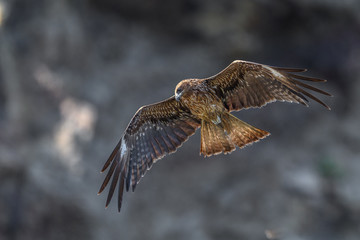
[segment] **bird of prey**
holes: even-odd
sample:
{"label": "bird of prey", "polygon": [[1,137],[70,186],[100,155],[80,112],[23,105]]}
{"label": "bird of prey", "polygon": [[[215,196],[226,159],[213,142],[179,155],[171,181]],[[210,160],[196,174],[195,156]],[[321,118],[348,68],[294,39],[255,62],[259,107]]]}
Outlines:
{"label": "bird of prey", "polygon": [[308,107],[306,96],[314,100],[330,110],[326,104],[308,92],[304,88],[322,94],[332,96],[328,93],[298,80],[314,82],[326,82],[326,80],[300,75],[297,73],[307,71],[304,69],[275,67],[241,60],[236,60],[219,73],[211,77],[203,79],[186,79],[177,84],[175,91],[175,95],[161,102],[141,107],[134,115],[117,145],[102,168],[101,173],[110,166],[109,170],[99,191],[99,195],[111,180],[110,187],[105,207],[109,205],[118,183],[118,212],[121,208],[124,186],[128,192],[131,187],[133,192],[144,173],[151,168],[152,164],[167,154],[174,152],[201,126],[201,139],[200,154],[207,156],[223,153],[229,153],[235,150],[236,146],[241,148],[268,136],[269,132],[254,127],[233,116],[230,112],[250,108],[258,108],[275,101],[282,101],[300,103]]}

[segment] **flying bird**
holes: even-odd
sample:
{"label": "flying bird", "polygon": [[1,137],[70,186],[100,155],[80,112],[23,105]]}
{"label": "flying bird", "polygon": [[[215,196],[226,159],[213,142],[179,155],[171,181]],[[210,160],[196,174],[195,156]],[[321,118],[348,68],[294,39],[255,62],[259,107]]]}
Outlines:
{"label": "flying bird", "polygon": [[177,84],[175,91],[175,95],[161,102],[141,107],[134,115],[118,143],[101,170],[102,173],[110,166],[107,174],[101,186],[98,195],[102,192],[111,180],[110,187],[106,203],[107,208],[112,198],[116,187],[118,184],[118,212],[121,208],[124,188],[134,190],[141,178],[152,165],[167,154],[174,152],[201,126],[201,139],[200,154],[207,156],[215,155],[221,153],[229,153],[235,150],[236,146],[240,148],[264,138],[271,133],[249,125],[234,116],[229,112],[250,108],[259,108],[271,102],[278,101],[294,102],[308,106],[307,96],[330,110],[329,106],[304,89],[331,96],[329,93],[304,83],[300,80],[315,82],[326,82],[326,80],[300,75],[298,73],[307,71],[304,69],[275,67],[241,60],[236,60],[219,73],[211,77],[203,79],[186,79]]}

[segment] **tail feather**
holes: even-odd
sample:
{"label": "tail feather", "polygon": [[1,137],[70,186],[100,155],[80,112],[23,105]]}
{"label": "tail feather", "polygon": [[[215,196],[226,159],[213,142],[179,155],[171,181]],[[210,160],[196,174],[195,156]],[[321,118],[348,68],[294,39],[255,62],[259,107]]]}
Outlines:
{"label": "tail feather", "polygon": [[[218,141],[217,138],[217,129],[214,129],[214,131],[211,127],[211,124],[204,122],[204,124],[208,138],[206,138],[205,147],[206,151],[204,152],[212,153],[221,152],[223,148],[222,143],[220,144],[214,144]],[[205,134],[204,136],[206,136]]]}
{"label": "tail feather", "polygon": [[209,135],[210,137],[209,127],[208,129],[207,124],[204,123],[204,120],[202,120],[201,127],[201,141],[200,152],[202,153],[209,152],[207,148],[207,146],[210,146],[210,142],[208,142],[210,139]]}
{"label": "tail feather", "polygon": [[230,132],[230,136],[233,142],[240,148],[242,148],[251,143],[256,142],[270,135],[270,133],[266,131],[256,128],[242,121],[234,116],[230,114],[228,114],[224,116],[224,121],[226,122],[230,122],[230,129],[225,129]]}
{"label": "tail feather", "polygon": [[200,153],[205,156],[209,156],[218,154],[222,152],[227,153],[234,151],[236,145],[240,148],[264,138],[270,134],[269,132],[256,128],[227,113],[222,116],[221,123],[215,124],[212,122],[204,120],[202,121],[201,130],[201,146]]}
{"label": "tail feather", "polygon": [[219,125],[214,124],[214,123],[203,120],[202,122],[201,133],[201,148],[200,152],[205,156],[209,156],[221,153],[222,152],[227,153],[231,152],[235,150],[235,146],[228,135],[224,132],[223,128]]}

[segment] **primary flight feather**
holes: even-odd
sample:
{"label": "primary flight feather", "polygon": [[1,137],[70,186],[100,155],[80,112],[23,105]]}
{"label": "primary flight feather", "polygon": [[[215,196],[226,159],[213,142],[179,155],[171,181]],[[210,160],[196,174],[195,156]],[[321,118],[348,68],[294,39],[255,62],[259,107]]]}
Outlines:
{"label": "primary flight feather", "polygon": [[197,128],[201,127],[201,139],[200,154],[207,156],[223,153],[229,153],[235,150],[236,146],[241,148],[268,136],[269,132],[254,127],[233,116],[230,112],[253,107],[261,107],[271,102],[282,101],[300,103],[307,106],[307,96],[330,110],[326,104],[305,90],[306,89],[330,96],[332,96],[328,93],[298,80],[314,82],[326,82],[326,80],[298,75],[297,73],[306,71],[306,69],[286,68],[274,67],[240,60],[236,60],[218,74],[205,79],[187,79],[180,82],[175,89],[175,95],[161,102],[141,107],[134,115],[119,142],[102,168],[101,173],[109,168],[108,172],[99,191],[99,195],[110,182],[110,187],[106,203],[107,208],[118,184],[118,208],[120,212],[124,188],[134,191],[137,184],[146,171],[151,168],[152,164],[166,155],[176,151],[190,136],[194,134]]}

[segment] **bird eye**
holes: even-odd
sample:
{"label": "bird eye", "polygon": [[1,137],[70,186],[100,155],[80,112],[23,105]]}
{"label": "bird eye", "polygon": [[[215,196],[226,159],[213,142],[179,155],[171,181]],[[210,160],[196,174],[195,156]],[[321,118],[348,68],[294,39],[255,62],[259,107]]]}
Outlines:
{"label": "bird eye", "polygon": [[178,88],[176,92],[178,94],[182,92],[182,89],[180,88]]}

